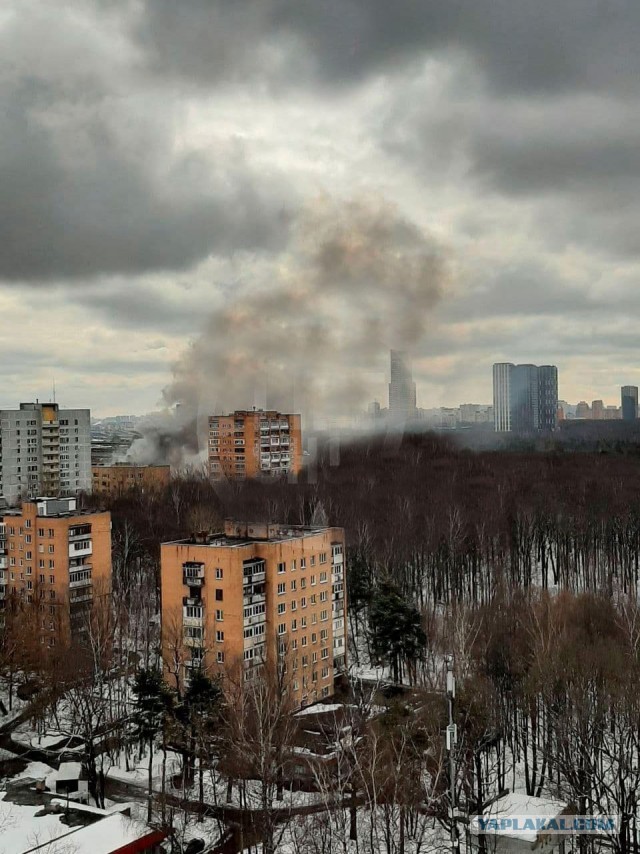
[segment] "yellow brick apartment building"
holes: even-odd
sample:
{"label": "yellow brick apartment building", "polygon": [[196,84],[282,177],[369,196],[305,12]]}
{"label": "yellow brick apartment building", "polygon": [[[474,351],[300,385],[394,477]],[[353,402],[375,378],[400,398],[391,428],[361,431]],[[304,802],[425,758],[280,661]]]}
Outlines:
{"label": "yellow brick apartment building", "polygon": [[115,496],[122,495],[131,490],[152,491],[158,491],[164,489],[170,483],[170,465],[140,465],[129,463],[117,463],[110,465],[98,465],[92,466],[92,494],[105,494]]}
{"label": "yellow brick apartment building", "polygon": [[199,534],[184,540],[162,544],[161,553],[163,659],[167,678],[181,678],[185,684],[194,668],[203,668],[210,674],[244,670],[245,679],[250,679],[255,668],[276,656],[286,656],[290,689],[298,704],[305,705],[333,694],[335,680],[346,670],[346,646],[344,532],[342,528],[247,524],[226,520],[223,533]]}
{"label": "yellow brick apartment building", "polygon": [[111,518],[108,512],[79,511],[74,498],[39,498],[23,504],[21,509],[9,511],[0,517],[0,611],[4,611],[8,600],[13,599],[16,603],[39,604],[42,643],[52,647],[59,638],[69,639],[70,635],[82,630],[87,610],[95,596],[108,592],[111,581]]}
{"label": "yellow brick apartment building", "polygon": [[214,479],[236,479],[298,475],[302,467],[303,454],[300,415],[286,415],[273,410],[239,410],[227,415],[209,416],[208,456],[210,476]]}

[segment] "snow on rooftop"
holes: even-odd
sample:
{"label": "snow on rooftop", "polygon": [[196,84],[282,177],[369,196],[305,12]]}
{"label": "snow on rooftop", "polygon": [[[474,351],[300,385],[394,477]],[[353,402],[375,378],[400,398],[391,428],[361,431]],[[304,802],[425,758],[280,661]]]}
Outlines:
{"label": "snow on rooftop", "polygon": [[296,717],[315,714],[322,714],[330,712],[335,712],[343,707],[341,703],[327,704],[321,704],[321,703],[306,707],[297,712],[295,716]]}
{"label": "snow on rooftop", "polygon": [[156,833],[143,822],[130,818],[119,813],[108,814],[99,810],[82,810],[86,812],[97,812],[104,817],[84,826],[70,827],[61,821],[64,813],[44,813],[43,805],[26,805],[13,803],[6,800],[6,792],[0,801],[0,854],[27,854],[35,850],[81,854],[113,854],[128,845]]}
{"label": "snow on rooftop", "polygon": [[56,778],[59,781],[68,781],[79,780],[82,770],[82,766],[80,762],[69,761],[60,763]]}
{"label": "snow on rooftop", "polygon": [[64,841],[71,843],[74,854],[112,854],[127,846],[156,832],[144,823],[120,814],[114,814],[85,827],[76,830]]}
{"label": "snow on rooftop", "polygon": [[[498,799],[483,811],[483,818],[499,820],[517,818],[555,818],[567,810],[568,803],[548,798],[540,798],[520,793],[510,793]],[[538,832],[532,825],[531,829],[522,827],[508,827],[492,830],[487,829],[491,834],[519,839],[528,842],[535,842],[538,836]]]}

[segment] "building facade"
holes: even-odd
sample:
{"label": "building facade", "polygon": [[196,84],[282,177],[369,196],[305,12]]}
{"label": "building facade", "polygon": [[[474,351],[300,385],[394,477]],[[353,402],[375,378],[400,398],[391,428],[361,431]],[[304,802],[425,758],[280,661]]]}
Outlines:
{"label": "building facade", "polygon": [[497,363],[493,365],[493,399],[494,427],[496,432],[511,432],[511,408],[510,404],[511,394],[511,375],[514,365],[511,363]]}
{"label": "building facade", "polygon": [[632,421],[637,419],[638,415],[638,386],[623,386],[621,389],[621,403],[622,419],[626,421]]}
{"label": "building facade", "polygon": [[286,476],[297,476],[301,470],[303,457],[301,423],[300,415],[280,413],[274,410],[239,410],[227,415],[209,416],[208,460],[210,476],[214,479],[237,479]]}
{"label": "building facade", "polygon": [[538,366],[531,364],[497,363],[493,365],[494,427],[496,432],[511,432],[523,434],[542,431],[546,432],[557,429],[558,417],[558,374],[556,366],[548,365]]}
{"label": "building facade", "polygon": [[52,646],[56,637],[67,637],[82,631],[86,612],[96,596],[109,593],[111,583],[111,518],[108,512],[79,511],[74,498],[39,498],[34,501],[24,502],[20,510],[9,511],[0,516],[0,607],[4,608],[11,601],[15,605],[39,605],[41,613],[42,642]]}
{"label": "building facade", "polygon": [[170,465],[137,465],[130,463],[119,463],[117,464],[92,466],[92,493],[99,494],[120,495],[134,489],[144,491],[162,490],[170,483]]}
{"label": "building facade", "polygon": [[91,492],[91,448],[90,411],[86,409],[61,410],[57,404],[21,403],[19,410],[0,410],[0,497],[11,507],[24,498],[33,498],[39,495],[74,495],[82,491]]}
{"label": "building facade", "polygon": [[335,680],[346,670],[346,599],[344,531],[340,528],[267,525],[249,525],[228,520],[221,534],[201,534],[189,539],[161,545],[162,639],[166,678],[187,681],[194,668],[204,667],[208,673],[241,673],[249,680],[261,664],[285,657],[292,694],[299,705],[313,702],[333,693]]}
{"label": "building facade", "polygon": [[417,414],[416,407],[416,385],[413,380],[409,362],[406,352],[391,350],[390,355],[389,411],[389,415],[392,421],[400,422],[415,418]]}

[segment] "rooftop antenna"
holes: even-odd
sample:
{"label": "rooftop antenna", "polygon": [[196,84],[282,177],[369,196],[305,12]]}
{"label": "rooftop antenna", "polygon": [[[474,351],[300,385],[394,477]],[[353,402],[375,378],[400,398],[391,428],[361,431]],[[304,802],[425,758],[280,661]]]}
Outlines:
{"label": "rooftop antenna", "polygon": [[56,393],[55,378],[54,376],[52,386],[53,384],[53,401],[52,401],[55,405],[56,401]]}

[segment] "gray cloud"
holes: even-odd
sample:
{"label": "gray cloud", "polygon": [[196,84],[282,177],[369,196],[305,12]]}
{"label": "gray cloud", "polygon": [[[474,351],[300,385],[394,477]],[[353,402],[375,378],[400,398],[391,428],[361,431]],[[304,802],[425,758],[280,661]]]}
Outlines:
{"label": "gray cloud", "polygon": [[640,9],[629,0],[537,0],[476,0],[472,4],[456,0],[398,0],[392,4],[383,0],[243,0],[233,4],[198,0],[177,4],[168,0],[146,0],[143,13],[137,21],[137,35],[153,68],[205,83],[229,80],[258,69],[272,73],[274,80],[282,82],[289,68],[291,84],[310,79],[342,85],[417,57],[440,51],[461,51],[472,57],[495,86],[507,91],[521,90],[546,92],[563,89],[606,88],[626,77],[625,85],[631,90],[640,68],[636,46],[640,29]]}
{"label": "gray cloud", "polygon": [[[0,47],[7,72],[0,82],[0,194],[4,202],[0,214],[0,275],[7,280],[40,280],[81,277],[114,272],[133,274],[154,270],[186,269],[212,252],[229,253],[241,248],[278,247],[285,237],[287,220],[281,210],[291,195],[277,178],[256,175],[239,150],[228,147],[203,153],[175,151],[172,107],[130,75],[130,68],[114,52],[114,62],[97,55],[103,47],[99,38],[64,10],[48,23],[62,29],[42,32],[48,17],[41,7],[30,5],[1,31]],[[34,33],[25,26],[32,11]],[[59,57],[64,47],[69,72]],[[93,38],[94,54],[84,40]]]}

